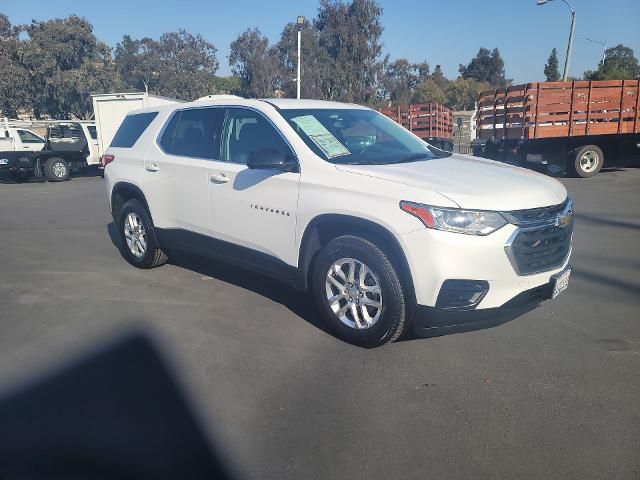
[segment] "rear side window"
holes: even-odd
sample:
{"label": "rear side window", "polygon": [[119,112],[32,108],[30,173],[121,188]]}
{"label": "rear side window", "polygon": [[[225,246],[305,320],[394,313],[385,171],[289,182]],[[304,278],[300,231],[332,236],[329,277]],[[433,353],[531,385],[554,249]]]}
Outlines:
{"label": "rear side window", "polygon": [[147,112],[145,113],[133,114],[126,116],[116,133],[111,143],[111,147],[126,148],[131,148],[157,115],[159,112]]}
{"label": "rear side window", "polygon": [[95,126],[88,126],[87,128],[90,135],[93,140],[96,140],[97,138],[97,131]]}
{"label": "rear side window", "polygon": [[54,124],[49,127],[48,135],[50,140],[51,139],[55,140],[60,139],[83,139],[84,137],[80,125],[76,124]]}
{"label": "rear side window", "polygon": [[201,108],[179,111],[173,116],[166,128],[160,140],[160,144],[164,151],[169,154],[196,158],[215,159],[219,158],[219,148],[224,112],[221,108]]}

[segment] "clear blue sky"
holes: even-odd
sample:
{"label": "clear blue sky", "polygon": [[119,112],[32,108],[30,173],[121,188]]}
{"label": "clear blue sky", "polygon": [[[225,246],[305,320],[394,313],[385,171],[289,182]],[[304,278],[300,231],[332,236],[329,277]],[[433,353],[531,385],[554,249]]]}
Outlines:
{"label": "clear blue sky", "polygon": [[[558,48],[562,70],[570,23],[569,8],[560,0],[555,0],[543,6],[536,6],[536,0],[378,0],[384,10],[382,20],[385,28],[382,39],[385,51],[393,58],[405,57],[414,62],[425,60],[431,65],[441,64],[447,77],[456,78],[458,63],[467,63],[482,45],[488,48],[498,47],[505,61],[507,77],[512,78],[518,83],[543,79],[543,67],[552,48]],[[189,0],[170,2],[151,0],[0,0],[0,10],[15,24],[76,14],[86,17],[94,26],[97,37],[113,46],[127,33],[135,37],[149,36],[155,38],[164,32],[184,28],[194,33],[200,33],[217,47],[221,75],[229,75],[228,56],[230,42],[246,28],[257,26],[273,41],[277,40],[284,25],[300,14],[313,18],[317,10],[317,0],[245,0],[241,1]],[[595,68],[601,56],[602,46],[585,41],[586,37],[616,45],[622,43],[634,49],[636,56],[640,58],[640,0],[570,0],[577,12],[577,23],[572,66],[569,74],[581,75],[585,69]]]}

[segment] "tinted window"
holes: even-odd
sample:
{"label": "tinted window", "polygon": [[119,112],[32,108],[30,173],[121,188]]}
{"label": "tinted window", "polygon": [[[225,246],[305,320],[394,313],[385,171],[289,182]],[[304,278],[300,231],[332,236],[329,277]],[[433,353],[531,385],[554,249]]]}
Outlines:
{"label": "tinted window", "polygon": [[97,131],[95,126],[92,125],[87,127],[89,133],[92,139],[96,140],[97,138]]}
{"label": "tinted window", "polygon": [[48,131],[48,135],[50,139],[83,139],[84,137],[79,124],[55,124],[50,126]]}
{"label": "tinted window", "polygon": [[23,143],[43,143],[44,141],[43,139],[32,133],[28,131],[22,130],[18,130],[17,132],[20,138]]}
{"label": "tinted window", "polygon": [[203,108],[201,109],[191,109],[177,112],[167,126],[160,141],[160,145],[168,153],[181,156],[210,159],[219,158],[219,143],[224,112],[221,108]]}
{"label": "tinted window", "polygon": [[111,143],[111,147],[128,148],[132,148],[138,139],[157,115],[157,112],[146,112],[148,113],[133,114],[126,116],[116,133]]}
{"label": "tinted window", "polygon": [[221,160],[246,164],[251,152],[270,149],[275,150],[286,156],[292,155],[291,150],[280,134],[263,115],[248,109],[228,109],[225,121]]}

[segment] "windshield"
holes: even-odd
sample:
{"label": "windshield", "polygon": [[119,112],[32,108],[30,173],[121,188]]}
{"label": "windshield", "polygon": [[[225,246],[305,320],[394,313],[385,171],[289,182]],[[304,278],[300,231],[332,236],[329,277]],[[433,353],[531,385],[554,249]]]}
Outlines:
{"label": "windshield", "polygon": [[412,134],[404,128],[383,115],[371,110],[359,109],[287,109],[279,111],[307,145],[320,157],[332,163],[341,164],[386,164],[421,161],[450,156],[451,153],[437,149]]}

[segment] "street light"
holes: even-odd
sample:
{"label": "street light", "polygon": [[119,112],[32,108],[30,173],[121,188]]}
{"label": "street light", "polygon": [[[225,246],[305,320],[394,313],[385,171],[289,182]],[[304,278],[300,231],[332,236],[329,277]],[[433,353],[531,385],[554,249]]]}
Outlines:
{"label": "street light", "polygon": [[595,40],[587,38],[584,39],[586,40],[603,46],[602,63],[602,64],[604,68],[604,63],[606,58],[606,54],[607,42],[602,42]]}
{"label": "street light", "polygon": [[298,32],[297,33],[297,99],[300,99],[301,93],[301,31],[303,26],[305,22],[305,16],[298,16],[297,19]]}
{"label": "street light", "polygon": [[[567,50],[565,61],[563,77],[563,81],[567,81],[568,73],[572,51],[573,39],[575,29],[576,13],[570,3],[566,0],[562,0],[569,8],[571,12],[572,18],[571,27]],[[537,5],[541,6],[553,0],[537,0]]]}

